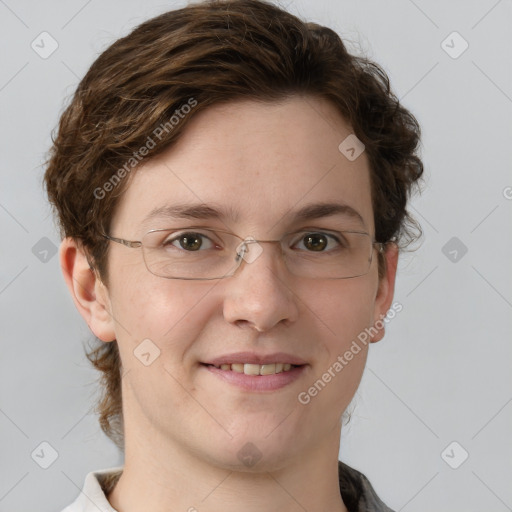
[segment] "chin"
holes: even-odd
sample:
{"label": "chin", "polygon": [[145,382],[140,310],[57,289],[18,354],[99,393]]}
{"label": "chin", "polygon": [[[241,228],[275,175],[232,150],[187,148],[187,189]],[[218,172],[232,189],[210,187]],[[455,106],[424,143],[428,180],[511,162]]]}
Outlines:
{"label": "chin", "polygon": [[[290,429],[285,432],[284,439],[268,434],[272,429],[266,430],[261,428],[253,435],[246,433],[218,443],[209,439],[208,448],[208,458],[211,464],[229,471],[256,473],[277,471],[286,466],[289,459],[296,456],[301,446],[296,437],[290,434]],[[217,446],[216,450],[212,453],[212,446]]]}
{"label": "chin", "polygon": [[277,471],[283,468],[286,464],[288,453],[282,449],[270,450],[264,447],[260,448],[257,444],[248,440],[240,449],[234,452],[225,453],[221,456],[213,457],[211,462],[216,466],[226,470],[244,473],[264,473]]}

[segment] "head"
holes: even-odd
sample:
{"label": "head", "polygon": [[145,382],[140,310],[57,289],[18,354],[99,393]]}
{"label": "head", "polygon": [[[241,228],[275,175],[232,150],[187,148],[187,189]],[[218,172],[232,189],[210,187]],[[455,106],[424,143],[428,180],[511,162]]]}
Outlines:
{"label": "head", "polygon": [[[103,392],[97,405],[102,430],[123,450],[126,415],[140,420],[138,424],[213,461],[232,466],[241,447],[253,440],[274,467],[285,449],[291,458],[313,446],[313,436],[330,435],[357,389],[364,367],[368,346],[363,344],[360,353],[307,405],[296,400],[300,390],[296,383],[270,394],[241,392],[214,378],[204,364],[222,355],[239,351],[284,352],[304,360],[306,369],[301,386],[315,382],[351,345],[358,335],[384,316],[392,303],[397,256],[421,231],[407,211],[407,202],[424,169],[417,153],[420,131],[415,119],[392,94],[385,71],[367,59],[349,54],[339,36],[326,27],[304,22],[272,4],[254,0],[199,3],[152,18],[109,47],[92,65],[62,116],[48,162],[45,179],[48,195],[57,215],[62,236],[61,265],[76,305],[95,335],[95,344],[87,355],[101,373]],[[290,274],[275,244],[262,244],[263,253],[253,263],[243,263],[233,276],[211,281],[166,279],[148,272],[141,250],[110,242],[102,235],[137,241],[150,229],[200,225],[262,240],[279,240],[285,232],[309,226],[331,230],[338,228],[366,231],[383,249],[375,250],[368,274],[348,279],[313,279]],[[196,220],[158,217],[142,222],[155,207],[202,203],[222,210],[222,217]],[[331,215],[304,222],[295,216],[302,207],[322,203],[347,204],[362,216]],[[160,355],[147,367],[133,353],[147,338]],[[340,144],[354,134],[364,151],[355,159],[349,159]],[[372,332],[371,341],[377,341],[385,335],[383,327]]]}

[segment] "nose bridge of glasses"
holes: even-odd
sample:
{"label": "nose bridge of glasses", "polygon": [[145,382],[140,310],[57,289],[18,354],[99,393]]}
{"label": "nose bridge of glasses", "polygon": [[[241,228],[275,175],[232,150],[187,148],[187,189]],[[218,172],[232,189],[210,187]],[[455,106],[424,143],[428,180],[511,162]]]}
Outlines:
{"label": "nose bridge of glasses", "polygon": [[242,240],[239,236],[239,242],[236,248],[236,252],[238,257],[244,257],[245,253],[251,248],[246,247],[251,244],[256,244],[259,250],[258,255],[262,253],[264,249],[259,245],[265,243],[274,244],[279,244],[281,247],[281,251],[283,250],[283,246],[284,238],[279,240],[262,240],[256,239],[252,236],[248,236]]}
{"label": "nose bridge of glasses", "polygon": [[[274,240],[276,239],[268,240],[256,239],[253,237],[249,236],[244,239],[239,241],[239,244],[236,249],[236,260],[239,266],[242,264],[242,259],[246,263],[251,264],[255,261],[260,258],[264,250],[263,244],[270,244],[278,246],[278,255],[283,256],[285,255],[285,249],[284,244],[287,238],[285,235],[282,239]],[[285,256],[283,263],[288,268],[288,264],[287,259]],[[271,253],[270,258],[274,259],[276,253]]]}
{"label": "nose bridge of glasses", "polygon": [[248,238],[244,239],[244,242],[251,243],[259,243],[257,244],[266,243],[281,244],[283,243],[283,239],[279,240],[259,240],[255,239],[252,237],[246,237]]}

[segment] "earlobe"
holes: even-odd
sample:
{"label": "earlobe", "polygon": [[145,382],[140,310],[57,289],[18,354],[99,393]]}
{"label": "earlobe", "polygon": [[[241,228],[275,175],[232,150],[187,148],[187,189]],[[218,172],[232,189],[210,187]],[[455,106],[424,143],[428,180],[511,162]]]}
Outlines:
{"label": "earlobe", "polygon": [[374,322],[371,337],[371,342],[374,343],[381,340],[385,334],[385,324],[383,320],[390,308],[393,300],[399,252],[398,246],[394,243],[390,243],[386,245],[384,256],[386,260],[386,269],[385,273],[379,281],[378,289],[375,300],[374,317]]}
{"label": "earlobe", "polygon": [[108,290],[90,266],[83,248],[76,240],[68,237],[61,242],[59,253],[60,263],[65,281],[76,307],[87,323],[92,332],[101,340],[106,342],[115,340],[115,325],[112,317]]}

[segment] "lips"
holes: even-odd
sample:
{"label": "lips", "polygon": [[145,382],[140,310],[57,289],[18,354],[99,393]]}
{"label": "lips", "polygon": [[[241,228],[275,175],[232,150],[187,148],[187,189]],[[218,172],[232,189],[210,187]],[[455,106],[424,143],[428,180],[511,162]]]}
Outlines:
{"label": "lips", "polygon": [[294,355],[281,352],[277,353],[261,354],[253,352],[239,352],[224,355],[207,360],[200,365],[211,374],[229,384],[250,392],[265,392],[276,391],[291,384],[304,375],[310,365],[306,361]]}
{"label": "lips", "polygon": [[272,363],[260,365],[259,364],[243,363],[234,363],[230,364],[224,363],[219,366],[215,365],[207,365],[212,366],[223,371],[232,371],[238,373],[243,373],[246,375],[272,375],[290,371],[293,368],[300,365],[293,365],[289,363]]}
{"label": "lips", "polygon": [[[234,386],[246,392],[269,392],[276,391],[290,385],[305,375],[308,369],[308,364],[297,366],[291,364],[289,370],[278,373],[260,374],[255,374],[256,368],[260,371],[260,366],[268,366],[266,365],[255,365],[254,374],[247,374],[244,372],[239,372],[232,370],[223,370],[211,364],[202,364],[201,367],[209,374],[232,386]],[[242,363],[233,363],[237,365]]]}
{"label": "lips", "polygon": [[203,364],[215,366],[219,368],[223,365],[231,365],[235,364],[250,365],[258,365],[262,366],[274,364],[279,364],[297,366],[301,366],[307,364],[306,361],[292,354],[283,353],[283,352],[267,354],[259,354],[252,352],[237,352],[213,358],[203,362]]}

